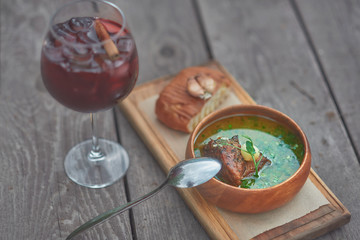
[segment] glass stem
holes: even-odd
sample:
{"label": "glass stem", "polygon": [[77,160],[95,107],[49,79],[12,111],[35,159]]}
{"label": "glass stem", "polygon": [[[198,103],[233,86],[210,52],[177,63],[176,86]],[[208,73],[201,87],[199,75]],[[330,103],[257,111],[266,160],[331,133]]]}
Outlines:
{"label": "glass stem", "polygon": [[92,132],[92,148],[89,154],[88,155],[89,160],[92,161],[99,161],[104,160],[105,156],[103,152],[101,150],[99,145],[95,127],[95,115],[94,113],[90,113],[91,126]]}

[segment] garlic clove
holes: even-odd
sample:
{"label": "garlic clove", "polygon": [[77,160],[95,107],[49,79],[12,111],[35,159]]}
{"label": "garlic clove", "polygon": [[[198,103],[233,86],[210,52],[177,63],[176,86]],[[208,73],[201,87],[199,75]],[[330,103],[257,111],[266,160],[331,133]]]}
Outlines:
{"label": "garlic clove", "polygon": [[187,90],[190,95],[194,97],[202,98],[204,96],[205,92],[205,91],[196,80],[196,79],[192,77],[187,80]]}
{"label": "garlic clove", "polygon": [[201,74],[197,76],[196,79],[202,88],[204,88],[207,92],[212,93],[214,92],[216,85],[216,83],[213,78],[211,78],[203,74]]}

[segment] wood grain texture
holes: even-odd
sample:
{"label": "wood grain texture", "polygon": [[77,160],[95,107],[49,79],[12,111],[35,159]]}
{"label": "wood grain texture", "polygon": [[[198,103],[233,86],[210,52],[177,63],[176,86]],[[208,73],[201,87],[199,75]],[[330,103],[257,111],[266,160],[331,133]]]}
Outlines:
{"label": "wood grain texture", "polygon": [[360,51],[359,47],[360,37],[359,32],[360,12],[360,2],[351,0],[343,1],[332,1],[296,1],[296,7],[298,7],[311,39],[308,39],[313,43],[321,65],[325,72],[327,80],[329,83],[346,124],[350,135],[356,148],[358,155],[360,152],[360,93]]}
{"label": "wood grain texture", "polygon": [[[0,111],[0,153],[1,163],[0,200],[1,204],[0,229],[2,239],[63,239],[79,225],[102,212],[127,201],[126,199],[123,182],[119,182],[110,187],[102,189],[88,189],[77,185],[70,181],[65,174],[63,164],[64,158],[68,150],[77,143],[91,137],[89,115],[76,113],[63,107],[48,94],[43,86],[40,74],[40,53],[42,40],[50,17],[50,13],[54,11],[54,3],[47,1],[19,1],[1,1],[1,66]],[[95,231],[91,231],[84,235],[84,239],[131,239],[130,221],[126,214],[104,224]],[[100,116],[97,126],[101,137],[116,140],[115,126],[111,112],[106,112]]]}
{"label": "wood grain texture", "polygon": [[[296,7],[298,7],[312,42],[326,78],[333,92],[336,101],[345,123],[353,144],[358,154],[360,150],[360,97],[359,93],[360,89],[359,69],[360,52],[358,47],[360,39],[358,28],[360,17],[359,13],[360,5],[358,1],[316,1],[296,1]],[[360,193],[356,190],[352,190],[353,194],[346,193],[352,188],[346,184],[345,188],[339,184],[337,187],[343,193],[350,210],[354,216],[359,216],[360,212],[360,206],[357,199],[360,199]],[[333,238],[340,238],[345,237],[349,239],[357,239],[360,233],[359,225],[360,219],[353,217],[350,225],[345,227],[346,231],[333,233]],[[344,170],[343,178],[347,180],[353,176]],[[340,145],[338,151],[349,151],[347,146]],[[333,115],[329,113],[329,120],[332,120]],[[335,177],[331,177],[332,181],[336,181]],[[321,14],[317,13],[321,10]],[[340,138],[338,142],[342,142]],[[360,170],[356,167],[356,171]]]}
{"label": "wood grain texture", "polygon": [[[257,103],[269,106],[279,110],[290,116],[303,128],[309,139],[313,155],[313,167],[318,174],[348,208],[353,215],[357,215],[360,208],[358,200],[360,188],[358,181],[360,174],[360,167],[343,126],[336,108],[315,60],[290,3],[282,0],[276,1],[206,1],[200,0],[200,7],[208,36],[214,55],[239,81],[254,99]],[[353,218],[349,224],[323,237],[328,240],[334,236],[341,239],[356,239],[358,235],[358,227],[360,218]]]}
{"label": "wood grain texture", "polygon": [[[123,1],[117,4],[123,7],[133,33],[138,48],[140,68],[138,84],[166,75],[175,73],[185,67],[206,61],[207,55],[191,1],[145,0],[136,0],[134,1]],[[167,188],[157,195],[133,209],[134,225],[136,230],[135,237],[141,239],[208,239],[208,236],[174,188]],[[130,199],[134,199],[152,190],[165,179],[165,174],[129,123],[119,112],[118,116],[120,136],[122,143],[128,151],[130,156],[130,168],[127,176]]]}

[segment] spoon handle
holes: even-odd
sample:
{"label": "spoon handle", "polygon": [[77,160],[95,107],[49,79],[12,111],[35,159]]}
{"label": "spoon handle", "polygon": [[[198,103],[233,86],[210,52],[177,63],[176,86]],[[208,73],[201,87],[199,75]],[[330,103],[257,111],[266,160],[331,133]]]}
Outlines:
{"label": "spoon handle", "polygon": [[155,189],[141,197],[125,204],[115,208],[103,213],[92,219],[80,226],[71,233],[66,239],[66,240],[70,240],[71,239],[77,235],[101,223],[107,219],[108,219],[117,215],[137,205],[153,196],[161,190],[166,186],[167,186],[168,181],[167,180],[164,182]]}

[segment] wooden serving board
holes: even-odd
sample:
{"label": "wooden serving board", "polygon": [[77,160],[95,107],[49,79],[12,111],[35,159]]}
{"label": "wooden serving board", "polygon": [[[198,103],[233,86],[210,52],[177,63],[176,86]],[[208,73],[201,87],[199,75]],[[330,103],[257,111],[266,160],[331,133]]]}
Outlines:
{"label": "wooden serving board", "polygon": [[[247,239],[249,238],[258,240],[273,239],[312,239],[343,225],[349,222],[351,217],[350,213],[325,184],[315,172],[311,169],[309,178],[309,182],[314,188],[326,201],[320,205],[316,205],[315,209],[296,217],[253,236],[249,237],[241,232],[237,228],[243,224],[241,221],[241,214],[227,212],[218,208],[210,203],[206,202],[195,188],[187,189],[178,189],[178,191],[187,204],[212,239]],[[178,150],[165,139],[170,139],[164,137],[165,133],[158,127],[160,123],[150,117],[148,113],[140,105],[149,99],[156,97],[159,93],[169,82],[173,76],[169,76],[157,79],[136,87],[128,97],[122,102],[118,104],[159,163],[163,170],[167,173],[171,167],[183,159],[180,159]],[[222,71],[232,82],[232,94],[243,104],[257,104],[238,83],[220,64],[215,61],[211,61],[203,65],[204,66]],[[169,129],[168,131],[173,131],[172,135],[186,140],[187,134],[179,133],[174,131]],[[291,204],[296,204],[302,201],[301,198]],[[281,217],[282,211],[275,216]],[[250,219],[252,216],[246,215],[245,217]],[[269,219],[267,218],[262,218],[258,215],[259,219]]]}

